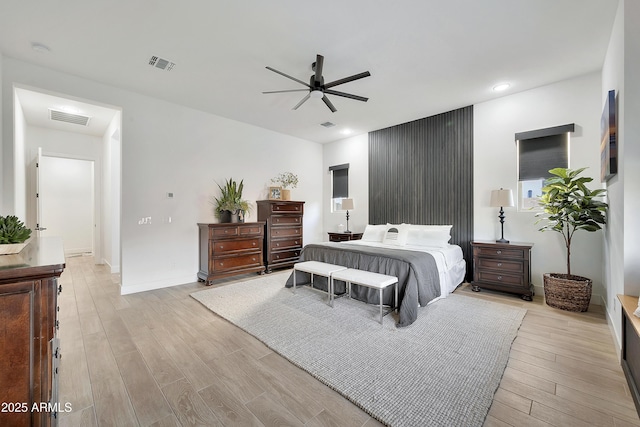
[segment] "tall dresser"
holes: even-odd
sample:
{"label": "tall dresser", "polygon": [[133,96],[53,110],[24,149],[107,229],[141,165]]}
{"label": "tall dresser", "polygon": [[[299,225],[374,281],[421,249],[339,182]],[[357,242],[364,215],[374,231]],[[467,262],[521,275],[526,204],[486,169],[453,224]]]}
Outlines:
{"label": "tall dresser", "polygon": [[264,274],[263,254],[264,222],[248,222],[246,223],[199,223],[199,264],[198,279],[210,285],[214,279],[255,272]]}
{"label": "tall dresser", "polygon": [[257,201],[258,209],[258,220],[265,222],[264,258],[267,272],[271,272],[275,268],[289,267],[299,260],[300,255],[303,245],[303,220],[304,202],[299,201],[263,200]]}
{"label": "tall dresser", "polygon": [[59,341],[57,337],[58,324],[57,296],[62,289],[58,279],[66,265],[61,238],[33,238],[19,254],[0,255],[0,346],[2,353],[0,360],[0,401],[3,405],[0,415],[0,426],[57,426],[58,410],[65,410],[58,400],[58,365],[60,357]]}

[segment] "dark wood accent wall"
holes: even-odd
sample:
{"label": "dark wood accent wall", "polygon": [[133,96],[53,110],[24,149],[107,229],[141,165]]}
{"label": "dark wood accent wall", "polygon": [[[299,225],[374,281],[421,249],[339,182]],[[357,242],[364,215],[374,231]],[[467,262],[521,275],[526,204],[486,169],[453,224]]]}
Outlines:
{"label": "dark wood accent wall", "polygon": [[369,133],[369,223],[453,224],[451,243],[461,245],[467,265],[467,279],[471,273],[473,229],[473,105],[463,108],[391,127]]}

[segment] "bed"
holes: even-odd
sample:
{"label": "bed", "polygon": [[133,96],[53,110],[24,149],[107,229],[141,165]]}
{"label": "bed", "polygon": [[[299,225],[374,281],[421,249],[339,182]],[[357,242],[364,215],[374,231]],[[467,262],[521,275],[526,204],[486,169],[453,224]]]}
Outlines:
{"label": "bed", "polygon": [[[398,327],[408,326],[416,320],[419,309],[450,294],[464,280],[466,265],[460,246],[449,244],[451,225],[440,225],[381,224],[367,226],[361,240],[338,242],[330,242],[306,245],[302,250],[300,261],[312,260],[391,275],[398,277],[400,305]],[[379,304],[379,297],[377,291],[363,287],[353,286],[352,297],[373,304]],[[310,283],[310,274],[297,271],[296,284]],[[326,291],[328,286],[326,278],[314,277],[314,286]],[[390,306],[393,299],[392,289],[387,289],[383,296],[383,303]],[[334,285],[337,295],[345,292],[345,282],[336,281]],[[293,272],[286,282],[287,288],[293,285]]]}

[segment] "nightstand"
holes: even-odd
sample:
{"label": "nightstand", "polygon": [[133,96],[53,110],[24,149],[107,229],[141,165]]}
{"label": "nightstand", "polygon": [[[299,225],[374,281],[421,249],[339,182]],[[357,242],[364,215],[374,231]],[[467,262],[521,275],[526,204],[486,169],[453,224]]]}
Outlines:
{"label": "nightstand", "polygon": [[472,290],[478,292],[483,288],[518,294],[526,301],[531,301],[534,291],[531,281],[531,250],[533,243],[504,243],[477,241],[470,242],[473,248],[473,273]]}
{"label": "nightstand", "polygon": [[328,232],[329,237],[329,241],[334,242],[346,241],[353,240],[360,240],[362,237],[363,233],[356,233],[332,232]]}

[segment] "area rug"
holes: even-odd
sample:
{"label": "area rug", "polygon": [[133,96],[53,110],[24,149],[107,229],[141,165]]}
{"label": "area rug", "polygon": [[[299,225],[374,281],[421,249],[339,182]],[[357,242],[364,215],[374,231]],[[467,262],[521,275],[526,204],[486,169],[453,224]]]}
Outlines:
{"label": "area rug", "polygon": [[254,336],[276,352],[340,393],[380,422],[390,426],[482,426],[506,366],[510,348],[527,310],[456,294],[420,309],[417,321],[405,328],[396,328],[394,315],[387,315],[380,326],[378,306],[344,298],[337,299],[333,309],[326,304],[326,294],[306,286],[298,288],[295,294],[283,285],[289,273],[285,272],[197,292],[190,295],[211,310]]}

